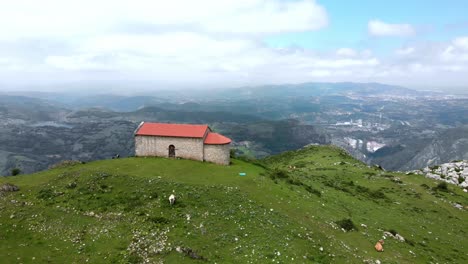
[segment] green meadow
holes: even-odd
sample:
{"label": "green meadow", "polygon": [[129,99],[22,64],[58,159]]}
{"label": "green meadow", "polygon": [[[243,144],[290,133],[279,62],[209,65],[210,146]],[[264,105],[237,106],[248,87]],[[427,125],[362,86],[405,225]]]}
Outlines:
{"label": "green meadow", "polygon": [[[467,236],[468,196],[455,186],[447,186],[421,176],[387,172],[364,164],[354,159],[338,148],[325,146],[312,146],[296,151],[287,152],[261,160],[232,159],[232,166],[223,166],[195,161],[158,158],[131,158],[96,161],[84,164],[67,164],[35,174],[0,178],[0,186],[8,182],[19,187],[19,192],[0,192],[0,263],[269,263],[379,263],[468,263],[468,247],[464,240]],[[383,237],[385,231],[403,236],[403,242],[386,235],[384,252],[376,252],[373,245]],[[174,206],[169,205],[168,196],[173,193],[178,197]],[[463,205],[462,209],[454,208],[455,204]]]}

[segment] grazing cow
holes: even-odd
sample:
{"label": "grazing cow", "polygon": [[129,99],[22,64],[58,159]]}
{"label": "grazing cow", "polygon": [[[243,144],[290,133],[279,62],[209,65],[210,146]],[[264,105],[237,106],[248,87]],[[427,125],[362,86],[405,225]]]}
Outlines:
{"label": "grazing cow", "polygon": [[170,205],[174,205],[176,200],[176,196],[173,194],[172,193],[169,197],[169,199]]}
{"label": "grazing cow", "polygon": [[384,240],[383,241],[382,239],[378,241],[375,246],[376,251],[381,252],[385,251],[384,250],[383,248]]}

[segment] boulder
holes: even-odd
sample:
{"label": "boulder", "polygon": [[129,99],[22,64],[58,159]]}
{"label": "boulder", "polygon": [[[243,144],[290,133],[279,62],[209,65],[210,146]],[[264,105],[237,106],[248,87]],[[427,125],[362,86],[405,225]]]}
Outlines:
{"label": "boulder", "polygon": [[15,185],[8,183],[4,184],[0,187],[0,192],[14,192],[19,191],[19,187]]}
{"label": "boulder", "polygon": [[396,234],[395,236],[395,240],[396,239],[401,242],[405,242],[405,238],[399,234]]}

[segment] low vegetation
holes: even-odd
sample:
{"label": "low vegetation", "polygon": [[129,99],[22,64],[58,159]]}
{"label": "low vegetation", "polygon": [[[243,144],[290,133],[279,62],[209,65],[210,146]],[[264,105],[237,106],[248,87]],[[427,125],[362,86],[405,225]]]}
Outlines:
{"label": "low vegetation", "polygon": [[11,176],[15,176],[20,174],[21,172],[22,171],[18,168],[15,168],[11,169]]}
{"label": "low vegetation", "polygon": [[[6,263],[161,263],[345,263],[374,263],[378,260],[384,263],[467,263],[466,244],[460,243],[466,236],[465,224],[468,219],[466,209],[455,208],[454,204],[468,205],[467,195],[456,188],[449,188],[447,192],[436,182],[418,175],[397,174],[368,167],[337,148],[312,146],[296,151],[288,152],[253,163],[236,159],[228,167],[194,161],[157,158],[130,158],[98,161],[85,164],[65,164],[37,174],[0,178],[0,185],[11,191],[0,191],[0,259]],[[373,247],[385,230],[403,236],[406,240],[386,239],[384,252],[376,252]],[[175,193],[177,200],[173,206],[169,205],[168,196]]]}

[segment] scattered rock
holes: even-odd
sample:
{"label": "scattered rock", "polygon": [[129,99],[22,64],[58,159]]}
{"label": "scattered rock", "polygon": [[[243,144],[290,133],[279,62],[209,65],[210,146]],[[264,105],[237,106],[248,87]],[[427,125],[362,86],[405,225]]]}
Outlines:
{"label": "scattered rock", "polygon": [[401,242],[405,242],[405,238],[399,234],[397,234],[393,237],[396,239]]}
{"label": "scattered rock", "polygon": [[427,167],[421,170],[417,171],[410,171],[407,173],[421,174],[428,178],[444,181],[451,184],[457,185],[463,188],[468,188],[468,160],[460,161],[447,163],[436,166]]}
{"label": "scattered rock", "polygon": [[14,192],[19,191],[19,187],[15,185],[8,183],[5,184],[0,187],[0,192]]}
{"label": "scattered rock", "polygon": [[178,247],[180,246],[176,247],[176,251],[185,255],[193,259],[202,260],[207,260],[204,257],[198,254],[190,248],[186,247]]}
{"label": "scattered rock", "polygon": [[397,240],[401,242],[405,242],[405,238],[399,234],[395,232],[395,234],[390,233],[392,232],[386,231],[383,233],[383,237],[385,240],[388,236],[388,238],[392,238]]}
{"label": "scattered rock", "polygon": [[386,230],[383,234],[384,237],[388,237],[395,238],[393,234],[387,231]]}

